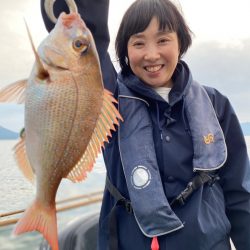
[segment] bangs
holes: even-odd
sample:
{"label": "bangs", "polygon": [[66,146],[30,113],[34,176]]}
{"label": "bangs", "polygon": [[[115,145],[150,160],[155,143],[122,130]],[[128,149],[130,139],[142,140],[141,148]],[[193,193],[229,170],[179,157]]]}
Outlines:
{"label": "bangs", "polygon": [[135,34],[142,32],[147,28],[151,21],[153,17],[156,17],[159,23],[159,30],[177,31],[176,28],[177,28],[176,19],[171,10],[165,6],[165,8],[162,8],[162,3],[161,5],[159,1],[151,0],[147,0],[149,1],[136,1],[134,4],[134,8],[131,8],[131,12],[126,14],[128,14],[127,23],[126,25],[128,28],[124,38],[126,39]]}

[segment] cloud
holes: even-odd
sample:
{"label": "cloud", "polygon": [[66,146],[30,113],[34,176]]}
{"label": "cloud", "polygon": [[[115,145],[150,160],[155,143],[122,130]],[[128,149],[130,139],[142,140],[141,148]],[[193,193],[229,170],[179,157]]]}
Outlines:
{"label": "cloud", "polygon": [[187,54],[184,59],[189,65],[193,75],[193,78],[200,82],[201,84],[214,87],[216,88],[228,97],[233,105],[240,119],[244,121],[250,120],[250,114],[249,110],[250,104],[250,72],[249,68],[250,62],[250,39],[247,39],[236,45],[222,45],[221,43],[212,41],[203,43],[196,44]]}
{"label": "cloud", "polygon": [[36,47],[47,34],[42,21],[40,10],[40,5],[39,1],[27,0],[18,1],[14,0],[8,0],[1,3],[0,14],[0,28],[1,32],[0,41],[0,88],[14,81],[29,77],[34,61],[34,57],[28,37],[24,22],[24,18],[26,19],[30,28]]}
{"label": "cloud", "polygon": [[[250,76],[250,35],[247,26],[244,30],[244,37],[249,37],[248,39],[243,40],[235,30],[235,26],[240,28],[248,24],[248,19],[244,22],[245,18],[250,18],[245,14],[233,19],[234,26],[231,26],[231,13],[235,11],[233,2],[227,10],[228,15],[223,16],[223,26],[220,21],[215,21],[216,17],[221,18],[221,13],[217,7],[217,11],[220,15],[213,16],[216,26],[211,24],[210,12],[197,0],[191,0],[187,3],[183,0],[176,0],[176,2],[180,2],[187,19],[196,34],[197,40],[206,33],[207,42],[195,43],[188,53],[185,58],[189,65],[193,74],[194,79],[205,85],[213,86],[229,97],[240,119],[244,121],[250,120],[250,115],[247,110],[250,105],[250,86],[249,82]],[[0,16],[0,28],[1,32],[0,41],[0,88],[15,81],[28,77],[31,71],[34,60],[34,56],[31,49],[23,21],[23,17],[27,18],[36,47],[47,34],[43,24],[40,12],[40,5],[39,1],[29,0],[15,1],[17,0],[8,0],[1,3]],[[111,43],[110,50],[113,55],[114,43],[114,32],[118,27],[123,13],[133,0],[129,0],[117,6],[117,0],[110,0],[110,13],[109,22],[111,33]],[[222,39],[217,33],[211,33],[220,25],[219,33],[228,29],[232,29],[231,32],[223,32],[234,36],[236,43],[232,42],[231,35],[227,46],[224,39],[223,41],[224,45],[217,40]],[[237,9],[242,5],[241,9],[246,10],[245,5],[249,0],[240,0]],[[193,13],[193,7],[195,4],[200,11]],[[215,38],[217,41],[208,41],[208,35]],[[210,1],[205,1],[205,5],[214,6]]]}

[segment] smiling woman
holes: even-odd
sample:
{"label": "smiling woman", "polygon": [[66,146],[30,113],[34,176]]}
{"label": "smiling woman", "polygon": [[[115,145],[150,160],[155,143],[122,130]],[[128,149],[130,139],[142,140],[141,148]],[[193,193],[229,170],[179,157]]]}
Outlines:
{"label": "smiling woman", "polygon": [[[131,36],[128,42],[128,53],[129,63],[131,70],[147,84],[153,87],[172,87],[173,85],[171,77],[175,69],[180,56],[180,50],[177,36],[176,31],[159,31],[160,24],[158,20],[154,17],[151,21],[148,26],[144,31]],[[119,38],[119,33],[118,36],[118,40],[121,41]]]}

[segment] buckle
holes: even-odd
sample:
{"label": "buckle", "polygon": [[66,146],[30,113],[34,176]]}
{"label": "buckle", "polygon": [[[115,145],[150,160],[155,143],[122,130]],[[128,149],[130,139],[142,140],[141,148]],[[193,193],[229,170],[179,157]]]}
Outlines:
{"label": "buckle", "polygon": [[124,199],[123,202],[124,202],[124,206],[126,210],[130,215],[133,211],[131,203],[131,201]]}
{"label": "buckle", "polygon": [[211,187],[213,186],[215,182],[220,180],[220,177],[217,175],[213,176],[210,177],[212,178],[208,181],[208,185]]}
{"label": "buckle", "polygon": [[185,204],[185,200],[183,196],[181,194],[181,196],[177,198],[178,203],[182,206],[186,205]]}

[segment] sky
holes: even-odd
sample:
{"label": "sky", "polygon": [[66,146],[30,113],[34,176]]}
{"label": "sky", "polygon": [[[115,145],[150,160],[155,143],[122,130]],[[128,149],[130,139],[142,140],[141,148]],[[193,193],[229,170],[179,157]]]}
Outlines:
{"label": "sky", "polygon": [[[250,22],[250,0],[173,0],[183,14],[187,22],[194,34],[192,47],[185,56],[184,59],[188,64],[195,79],[202,84],[216,88],[229,98],[241,122],[250,121],[250,114],[249,110],[250,104],[250,30],[249,26]],[[30,73],[34,60],[23,19],[27,19],[36,47],[47,36],[47,32],[44,27],[40,12],[40,0],[24,0],[20,1],[12,0],[7,1],[2,1],[0,11],[0,88],[19,79],[27,78]],[[114,39],[122,17],[124,13],[133,0],[110,0],[109,28],[111,36],[110,51],[112,59],[115,60],[114,53]],[[23,126],[23,106],[0,104],[0,125],[16,130]]]}

